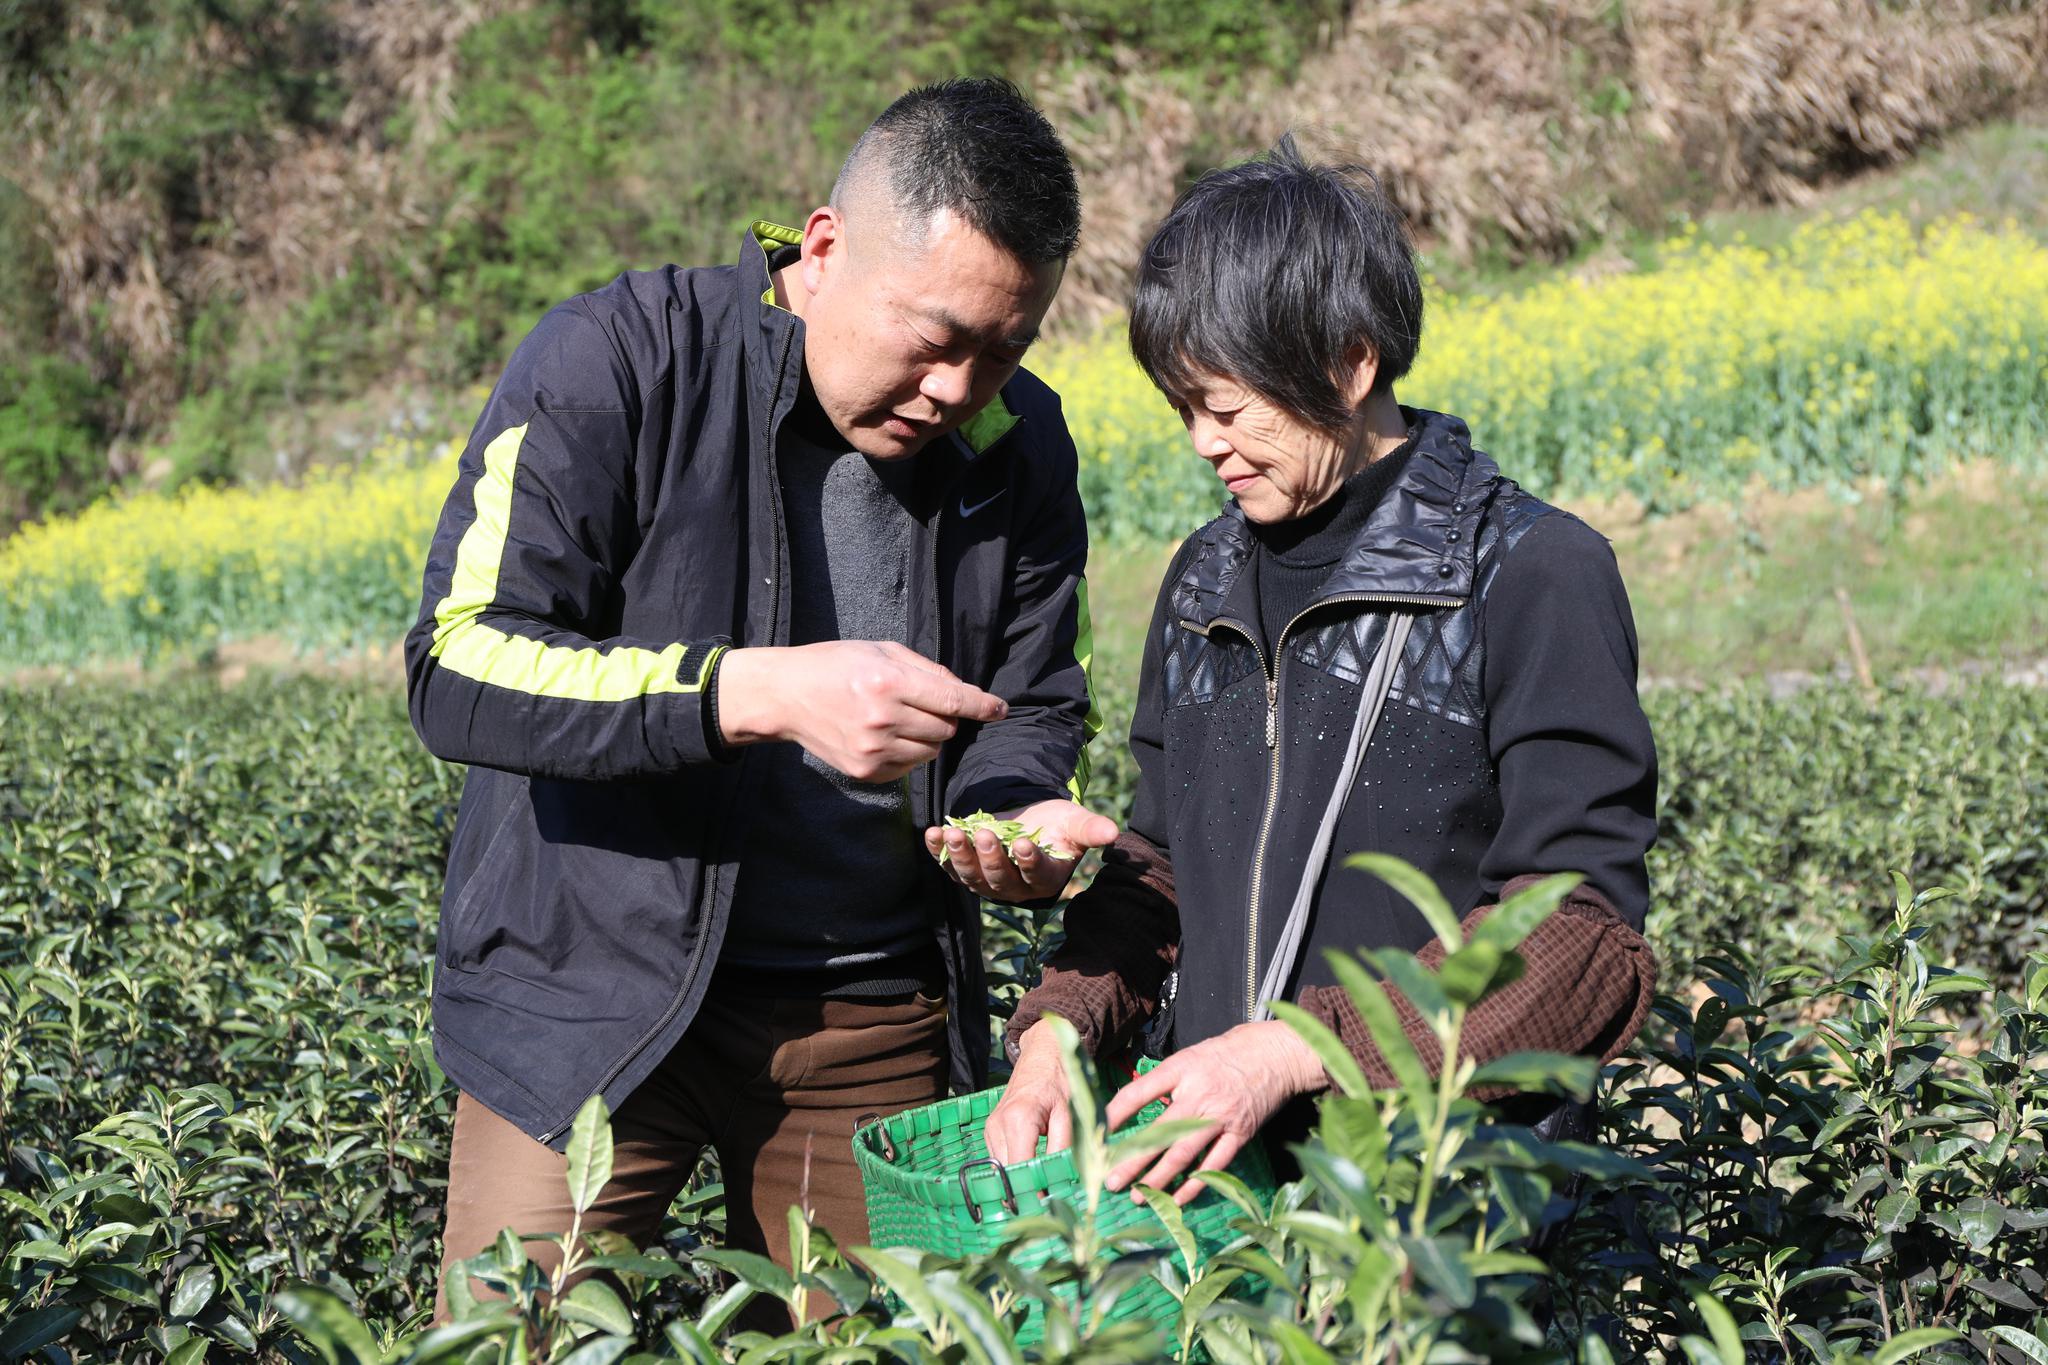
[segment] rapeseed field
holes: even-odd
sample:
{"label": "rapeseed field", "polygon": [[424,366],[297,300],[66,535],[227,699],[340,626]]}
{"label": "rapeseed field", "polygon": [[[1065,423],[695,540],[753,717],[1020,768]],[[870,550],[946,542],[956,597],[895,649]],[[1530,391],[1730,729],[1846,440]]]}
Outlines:
{"label": "rapeseed field", "polygon": [[[1966,459],[1986,457],[2038,465],[2048,453],[2048,250],[2030,236],[1957,217],[1917,232],[1901,217],[1869,213],[1844,222],[1806,224],[1781,248],[1709,244],[1689,232],[1662,245],[1657,268],[1590,280],[1557,274],[1527,290],[1495,298],[1430,297],[1418,363],[1397,390],[1404,402],[1459,414],[1509,475],[1544,496],[1631,495],[1653,511],[1735,496],[1756,483],[1780,489],[1881,478],[1895,484]],[[1188,448],[1177,420],[1137,372],[1117,335],[1108,334],[1045,356],[1038,372],[1060,392],[1082,456],[1083,489],[1096,535],[1178,537],[1218,506],[1216,479]]]}
{"label": "rapeseed field", "polygon": [[[1510,475],[1546,496],[1630,495],[1655,511],[1739,495],[1748,488],[1900,482],[1981,456],[2038,468],[2048,442],[2048,248],[2017,230],[1957,217],[1917,231],[1899,217],[1871,213],[1843,222],[1806,225],[1782,246],[1715,245],[1687,233],[1663,245],[1655,268],[1591,279],[1561,274],[1502,297],[1432,296],[1418,365],[1399,389],[1404,401],[1459,413]],[[395,639],[415,608],[423,554],[460,449],[396,442],[354,471],[318,474],[301,485],[192,490],[116,498],[73,517],[25,527],[0,545],[0,663],[21,665],[185,651],[237,636],[275,633],[305,645]],[[1111,332],[1046,348],[1032,366],[1061,393],[1081,458],[1083,492],[1097,538],[1182,536],[1221,505],[1215,477],[1189,450],[1178,423]]]}

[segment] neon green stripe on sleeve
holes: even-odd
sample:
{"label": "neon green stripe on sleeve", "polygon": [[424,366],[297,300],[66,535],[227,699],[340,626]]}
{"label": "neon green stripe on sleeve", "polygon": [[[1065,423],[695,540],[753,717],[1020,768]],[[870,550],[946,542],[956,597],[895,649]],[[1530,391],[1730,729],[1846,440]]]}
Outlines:
{"label": "neon green stripe on sleeve", "polygon": [[1077,759],[1076,770],[1067,785],[1076,803],[1084,801],[1091,769],[1087,747],[1101,731],[1104,723],[1098,694],[1094,686],[1092,674],[1093,639],[1092,620],[1089,608],[1087,584],[1084,577],[1076,580],[1077,631],[1074,652],[1083,671],[1089,707],[1084,723],[1084,743]]}
{"label": "neon green stripe on sleeve", "polygon": [[687,685],[676,677],[686,646],[679,642],[659,651],[628,647],[606,650],[585,646],[559,646],[499,629],[479,619],[493,604],[509,526],[517,459],[528,427],[523,424],[500,433],[484,450],[484,471],[472,490],[476,518],[459,541],[449,592],[436,607],[434,640],[430,652],[443,666],[475,681],[537,696],[594,702],[622,702],[646,695],[700,691],[704,672]]}

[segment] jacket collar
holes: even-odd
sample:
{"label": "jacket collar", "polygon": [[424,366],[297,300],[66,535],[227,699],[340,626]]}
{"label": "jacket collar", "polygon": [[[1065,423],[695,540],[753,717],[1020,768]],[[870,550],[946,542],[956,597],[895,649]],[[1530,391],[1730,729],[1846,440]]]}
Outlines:
{"label": "jacket collar", "polygon": [[[1454,416],[1422,409],[1402,409],[1415,431],[1415,445],[1405,468],[1358,533],[1310,606],[1341,598],[1373,598],[1422,606],[1453,606],[1469,600],[1476,580],[1478,527],[1501,477],[1492,459],[1472,448],[1466,424]],[[1256,548],[1242,509],[1234,500],[1203,535],[1194,560],[1176,590],[1175,610],[1183,620],[1203,629],[1218,618],[1247,622],[1258,620],[1254,586],[1242,571]]]}
{"label": "jacket collar", "polygon": [[767,413],[771,432],[795,397],[802,363],[802,322],[795,315],[773,303],[773,281],[769,263],[770,253],[802,240],[800,232],[765,220],[754,221],[744,235],[738,267],[740,290],[737,306],[743,322],[740,329],[747,358],[746,381],[758,411]]}

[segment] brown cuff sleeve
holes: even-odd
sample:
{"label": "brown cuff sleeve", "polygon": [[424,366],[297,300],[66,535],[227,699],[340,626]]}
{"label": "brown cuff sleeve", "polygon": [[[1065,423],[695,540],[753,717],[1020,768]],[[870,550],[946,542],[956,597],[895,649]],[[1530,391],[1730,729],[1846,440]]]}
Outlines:
{"label": "brown cuff sleeve", "polygon": [[[1522,976],[1474,1006],[1468,1015],[1461,1044],[1464,1054],[1482,1062],[1524,1050],[1593,1056],[1603,1063],[1618,1055],[1645,1023],[1656,990],[1657,966],[1653,951],[1598,892],[1582,883],[1518,948],[1527,967]],[[1376,1087],[1392,1087],[1396,1080],[1346,991],[1336,986],[1305,988],[1299,1004],[1336,1033]],[[1438,1074],[1443,1059],[1434,1034],[1406,998],[1390,987],[1388,991],[1409,1041],[1432,1075]],[[1445,956],[1441,943],[1434,940],[1416,954],[1421,963],[1435,971]],[[1504,1087],[1477,1087],[1471,1094],[1482,1101],[1513,1093]],[[1503,889],[1503,900],[1542,878],[1530,876],[1515,879]],[[1496,906],[1475,908],[1463,921],[1468,932]]]}
{"label": "brown cuff sleeve", "polygon": [[1014,1061],[1021,1034],[1047,1013],[1059,1014],[1076,1028],[1086,1052],[1096,1057],[1127,1042],[1155,1011],[1161,988],[1177,957],[1180,931],[1171,864],[1163,851],[1126,830],[1105,853],[1103,866],[1089,887],[1069,902],[1064,914],[1065,941],[1045,964],[1041,984],[1024,997],[1005,1030],[1005,1049]]}

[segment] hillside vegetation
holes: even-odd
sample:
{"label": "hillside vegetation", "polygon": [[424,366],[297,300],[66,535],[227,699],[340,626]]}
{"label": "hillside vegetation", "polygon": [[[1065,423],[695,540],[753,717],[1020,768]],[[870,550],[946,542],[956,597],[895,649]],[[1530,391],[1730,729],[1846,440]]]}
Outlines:
{"label": "hillside vegetation", "polygon": [[[1459,413],[1508,472],[1542,494],[1664,510],[1771,490],[1902,488],[1972,456],[2016,476],[2042,468],[2048,430],[2048,247],[2022,234],[1947,219],[1917,234],[1899,217],[1871,215],[1802,230],[1777,249],[1703,245],[1689,236],[1666,245],[1659,268],[1590,281],[1560,276],[1505,297],[1433,296],[1421,362],[1401,389],[1406,400]],[[145,493],[30,525],[0,545],[0,667],[172,654],[276,632],[305,647],[389,641],[401,633],[416,602],[419,567],[461,442],[390,441],[354,471],[323,470],[295,485]],[[1215,512],[1222,499],[1214,474],[1190,455],[1180,425],[1111,333],[1051,343],[1031,363],[1060,391],[1081,455],[1081,488],[1098,546],[1177,540]],[[1156,566],[1107,593],[1149,600]]]}
{"label": "hillside vegetation", "polygon": [[112,479],[215,479],[335,459],[327,413],[343,401],[441,393],[489,374],[543,308],[626,267],[725,260],[749,217],[799,214],[820,196],[852,134],[906,83],[961,72],[1006,72],[1034,90],[1072,144],[1089,208],[1088,230],[1054,323],[1078,333],[1118,306],[1134,245],[1185,180],[1300,123],[1373,162],[1444,264],[1560,258],[1616,232],[1664,229],[1674,208],[1793,200],[1842,173],[1899,160],[1932,138],[2032,98],[2041,86],[2048,11],[2011,0],[1767,0],[1732,9],[1720,0],[1421,0],[1409,4],[1164,0],[818,0],[795,11],[754,0],[470,0],[456,5],[410,0],[23,1],[0,16],[0,523],[86,501]]}

